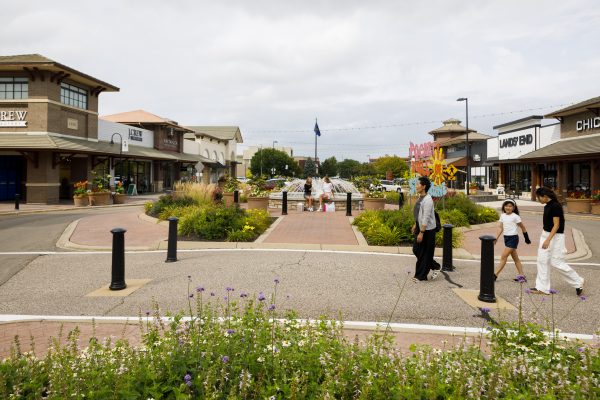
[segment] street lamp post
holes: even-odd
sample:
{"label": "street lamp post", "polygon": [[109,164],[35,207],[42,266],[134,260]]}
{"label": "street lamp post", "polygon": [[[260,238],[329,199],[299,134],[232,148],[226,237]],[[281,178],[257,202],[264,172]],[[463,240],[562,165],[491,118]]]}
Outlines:
{"label": "street lamp post", "polygon": [[276,140],[274,140],[272,146],[273,151],[275,148],[275,144],[279,142]]}
{"label": "street lamp post", "polygon": [[469,135],[469,131],[468,108],[468,98],[462,98],[462,97],[457,99],[458,103],[464,101],[466,106],[466,166],[467,170],[466,179],[466,184],[465,186],[468,194],[468,186],[470,182],[470,152]]}
{"label": "street lamp post", "polygon": [[[114,140],[113,140],[115,135],[118,135],[120,139],[120,154],[121,168],[120,181],[123,182],[123,178],[122,174],[123,170],[122,161],[123,141],[122,135],[119,133],[113,133],[111,137],[111,139],[110,144],[113,145],[114,144]],[[116,182],[115,185],[116,187]]]}

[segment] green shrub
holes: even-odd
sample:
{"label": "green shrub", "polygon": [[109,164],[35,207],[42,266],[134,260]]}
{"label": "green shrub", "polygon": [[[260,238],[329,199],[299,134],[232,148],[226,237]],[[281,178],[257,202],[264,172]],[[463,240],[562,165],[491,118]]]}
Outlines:
{"label": "green shrub", "polygon": [[475,203],[468,199],[468,197],[462,193],[453,193],[453,194],[446,197],[442,200],[436,202],[435,206],[438,211],[445,209],[448,210],[459,210],[467,217],[469,225],[497,221],[499,218],[498,213],[493,209]]}
{"label": "green shrub", "polygon": [[222,240],[227,238],[228,232],[242,229],[244,225],[244,210],[238,208],[234,206],[228,207],[217,205],[211,205],[194,208],[180,218],[179,233],[186,236],[192,236],[207,240]]}
{"label": "green shrub", "polygon": [[247,242],[252,241],[258,236],[255,232],[255,228],[251,226],[247,225],[240,230],[236,230],[228,232],[226,241],[231,242]]}
{"label": "green shrub", "polygon": [[388,246],[398,246],[401,242],[401,233],[399,228],[395,227],[391,227],[386,225],[382,223],[379,223],[372,226],[368,236],[368,240],[369,245]]}
{"label": "green shrub", "polygon": [[494,209],[481,205],[477,205],[476,210],[477,211],[476,218],[477,222],[476,223],[480,224],[498,221],[499,220],[499,216],[498,212]]}
{"label": "green shrub", "polygon": [[399,204],[399,201],[400,193],[393,191],[388,191],[390,192],[385,192],[386,205],[387,204]]}
{"label": "green shrub", "polygon": [[451,224],[455,227],[466,227],[470,226],[467,216],[464,213],[457,209],[444,209],[446,210],[440,209],[442,210],[437,210],[439,214],[442,225],[445,224]]}
{"label": "green shrub", "polygon": [[246,211],[245,210],[245,215],[244,224],[251,226],[255,228],[255,233],[258,235],[262,234],[272,223],[273,219],[267,210],[257,209],[251,209]]}
{"label": "green shrub", "polygon": [[171,206],[184,207],[198,204],[191,198],[185,197],[176,199],[171,195],[161,195],[159,199],[150,205],[145,205],[146,213],[147,214],[154,217],[158,217],[163,211],[166,207]]}

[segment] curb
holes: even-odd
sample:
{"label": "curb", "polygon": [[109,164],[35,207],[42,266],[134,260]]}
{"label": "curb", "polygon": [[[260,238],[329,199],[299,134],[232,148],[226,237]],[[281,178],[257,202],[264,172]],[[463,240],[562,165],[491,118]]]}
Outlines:
{"label": "curb", "polygon": [[143,206],[145,203],[128,203],[126,204],[115,204],[99,206],[91,206],[81,207],[67,206],[60,208],[39,209],[27,210],[22,210],[0,211],[0,215],[15,215],[43,213],[57,212],[64,211],[71,211],[75,210],[80,211],[95,209],[113,208],[117,208],[139,206]]}

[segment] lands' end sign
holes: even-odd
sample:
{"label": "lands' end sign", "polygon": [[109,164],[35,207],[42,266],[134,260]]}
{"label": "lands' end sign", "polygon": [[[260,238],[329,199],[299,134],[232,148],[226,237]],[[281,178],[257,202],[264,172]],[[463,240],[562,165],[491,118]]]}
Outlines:
{"label": "lands' end sign", "polygon": [[0,127],[27,127],[27,122],[25,119],[28,111],[13,110],[8,111],[0,111]]}

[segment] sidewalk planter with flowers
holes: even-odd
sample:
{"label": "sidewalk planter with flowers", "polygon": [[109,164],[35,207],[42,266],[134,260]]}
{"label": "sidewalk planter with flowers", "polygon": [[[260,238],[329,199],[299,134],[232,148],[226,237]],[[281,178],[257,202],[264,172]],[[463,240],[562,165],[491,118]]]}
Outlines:
{"label": "sidewalk planter with flowers", "polygon": [[365,210],[383,210],[385,206],[386,201],[384,192],[379,191],[370,191],[365,193],[363,202]]}
{"label": "sidewalk planter with flowers", "polygon": [[250,191],[248,195],[248,209],[260,209],[267,210],[269,202],[269,191],[265,189],[266,182],[261,178],[253,178],[249,183]]}
{"label": "sidewalk planter with flowers", "polygon": [[111,204],[111,193],[109,189],[110,175],[102,175],[98,174],[94,171],[92,171],[93,176],[94,175],[92,191],[88,193],[89,204],[92,206],[98,206],[107,205]]}
{"label": "sidewalk planter with flowers", "polygon": [[230,177],[226,179],[223,185],[223,193],[222,193],[225,206],[234,206],[234,191],[238,189],[239,185],[239,181],[234,177]]}
{"label": "sidewalk planter with flowers", "polygon": [[127,196],[126,196],[122,182],[118,182],[115,188],[115,192],[113,196],[113,203],[116,204],[124,204]]}
{"label": "sidewalk planter with flowers", "polygon": [[567,204],[567,209],[569,213],[590,213],[591,209],[592,199],[586,197],[583,192],[570,192],[566,200]]}
{"label": "sidewalk planter with flowers", "polygon": [[81,181],[74,184],[75,189],[74,190],[74,195],[73,197],[75,207],[81,207],[88,206],[89,204],[87,188],[88,181]]}
{"label": "sidewalk planter with flowers", "polygon": [[469,183],[469,194],[472,195],[477,195],[478,187],[477,183],[476,182],[473,182]]}

